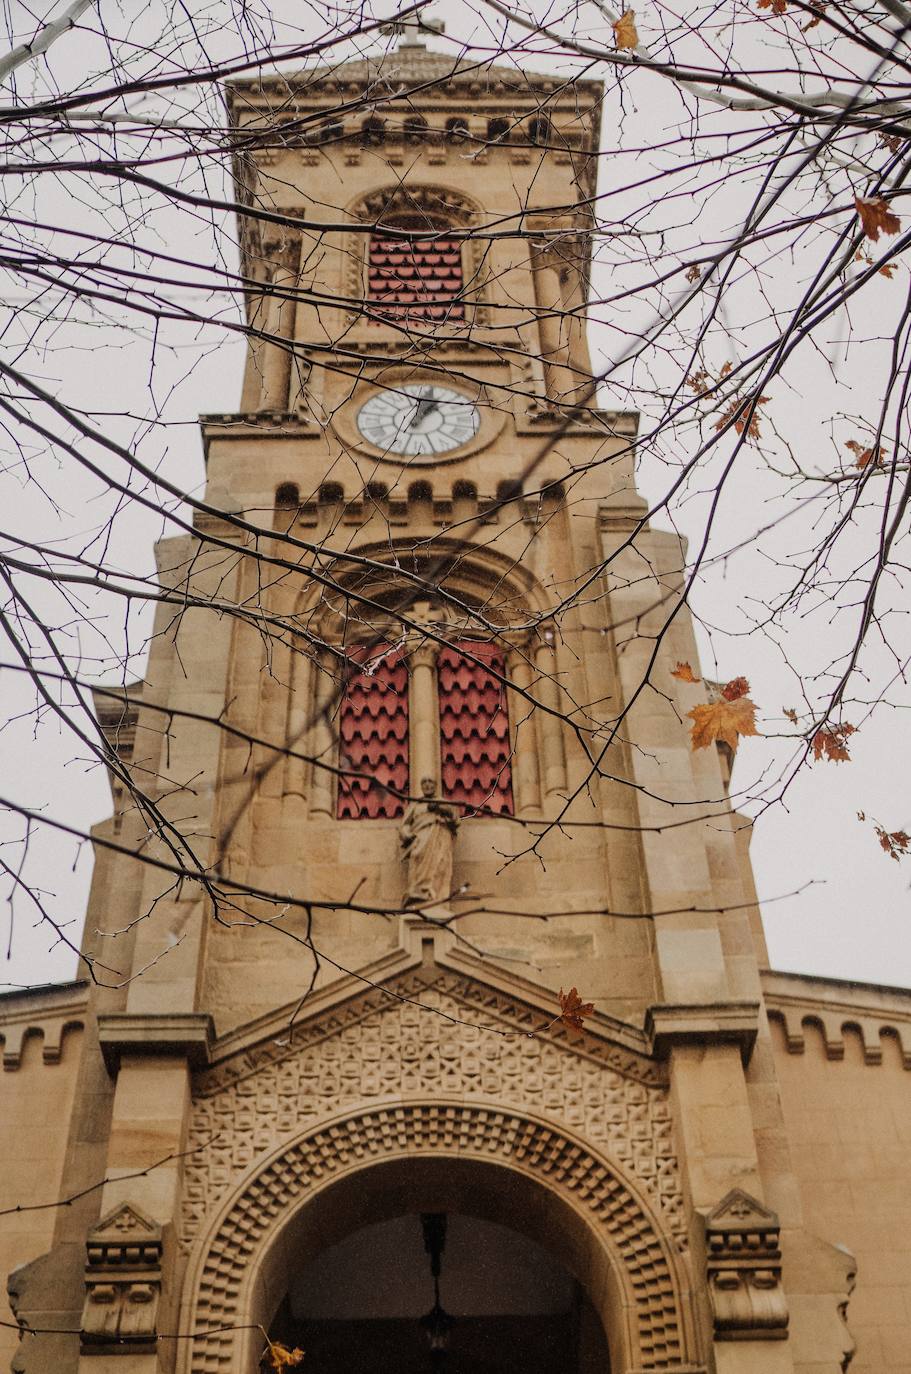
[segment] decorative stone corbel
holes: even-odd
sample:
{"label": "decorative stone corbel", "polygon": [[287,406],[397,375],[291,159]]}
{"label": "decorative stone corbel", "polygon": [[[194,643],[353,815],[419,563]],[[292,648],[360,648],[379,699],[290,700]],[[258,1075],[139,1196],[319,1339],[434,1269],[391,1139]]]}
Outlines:
{"label": "decorative stone corbel", "polygon": [[157,1316],[161,1289],[162,1229],[132,1205],[124,1202],[90,1231],[87,1239],[86,1294],[81,1327],[83,1354],[115,1354],[155,1349]]}
{"label": "decorative stone corbel", "polygon": [[705,1218],[707,1280],[713,1315],[715,1340],[761,1340],[786,1339],[788,1334],[788,1311],[781,1279],[780,1225],[777,1215],[741,1189],[734,1189]]}

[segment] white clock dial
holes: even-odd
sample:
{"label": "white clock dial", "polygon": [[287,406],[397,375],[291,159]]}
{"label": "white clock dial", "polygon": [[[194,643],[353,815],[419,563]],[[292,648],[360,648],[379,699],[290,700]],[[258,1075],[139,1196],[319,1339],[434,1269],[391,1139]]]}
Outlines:
{"label": "white clock dial", "polygon": [[362,407],[357,418],[358,427],[363,437],[378,448],[407,457],[421,457],[444,453],[463,445],[474,437],[480,425],[480,411],[468,398],[456,391],[437,385],[409,384],[375,394]]}

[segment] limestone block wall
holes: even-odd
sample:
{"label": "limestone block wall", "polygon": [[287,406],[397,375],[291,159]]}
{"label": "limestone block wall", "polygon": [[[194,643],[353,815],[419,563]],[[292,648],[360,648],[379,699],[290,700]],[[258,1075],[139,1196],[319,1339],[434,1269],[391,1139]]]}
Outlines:
{"label": "limestone block wall", "polygon": [[911,1374],[911,1188],[907,1169],[911,1144],[911,992],[855,986],[828,980],[775,973],[764,978],[792,1166],[798,1180],[807,1230],[855,1254],[858,1279],[847,1310],[848,1326],[857,1346],[850,1374]]}
{"label": "limestone block wall", "polygon": [[[79,1062],[85,997],[84,984],[70,984],[35,995],[24,993],[0,998],[0,1038],[3,1044],[3,1069],[0,1073],[0,1268],[4,1281],[0,1294],[0,1323],[16,1321],[7,1301],[5,1278],[14,1270],[40,1256],[51,1247],[58,1217],[57,1209],[27,1210],[61,1197],[64,1165]],[[15,1328],[0,1325],[0,1368],[7,1369],[20,1339]]]}

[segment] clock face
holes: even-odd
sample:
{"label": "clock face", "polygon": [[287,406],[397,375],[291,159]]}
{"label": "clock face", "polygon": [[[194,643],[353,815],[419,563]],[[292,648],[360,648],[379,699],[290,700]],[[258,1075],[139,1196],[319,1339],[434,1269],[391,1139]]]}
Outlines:
{"label": "clock face", "polygon": [[480,425],[479,409],[462,393],[437,385],[408,384],[373,395],[363,406],[356,419],[362,436],[378,448],[408,457],[427,456],[444,453],[463,445],[474,437]]}

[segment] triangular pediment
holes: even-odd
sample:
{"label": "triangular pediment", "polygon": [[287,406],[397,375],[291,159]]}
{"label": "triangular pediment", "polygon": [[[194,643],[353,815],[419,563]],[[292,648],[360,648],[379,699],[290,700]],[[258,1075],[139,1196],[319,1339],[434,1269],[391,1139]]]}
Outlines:
{"label": "triangular pediment", "polygon": [[391,1121],[408,1104],[436,1104],[446,1120],[449,1109],[512,1114],[514,1120],[555,1123],[576,1133],[634,1180],[665,1216],[671,1232],[684,1243],[686,1219],[673,1140],[666,1063],[650,1056],[644,1031],[602,1014],[586,1015],[584,1033],[574,1037],[560,1022],[557,992],[537,986],[458,944],[448,932],[405,918],[400,947],[373,964],[317,990],[300,1005],[287,1005],[214,1041],[208,1066],[194,1073],[191,1145],[200,1149],[187,1158],[183,1227],[186,1244],[207,1216],[211,1200],[269,1150],[323,1129],[346,1134],[348,1114],[372,1108]]}
{"label": "triangular pediment", "polygon": [[[544,1038],[568,1054],[654,1087],[666,1084],[666,1068],[651,1055],[648,1039],[641,1029],[597,1012],[586,1019],[584,1033],[571,1034],[559,1021],[560,1006],[556,994],[459,947],[448,933],[415,923],[406,927],[401,947],[381,959],[314,992],[301,1003],[289,1003],[215,1040],[208,1067],[195,1077],[195,1091],[206,1094],[344,1034],[369,1018],[407,1005],[425,1020],[427,1038],[460,1023],[473,1032],[487,1030],[502,1037]],[[450,1006],[445,1012],[438,1004],[442,997]]]}
{"label": "triangular pediment", "polygon": [[127,1237],[136,1237],[142,1240],[153,1240],[161,1237],[161,1227],[136,1207],[128,1202],[120,1204],[104,1217],[89,1233],[89,1238],[92,1243],[122,1243]]}
{"label": "triangular pediment", "polygon": [[733,1232],[762,1231],[778,1228],[779,1218],[775,1212],[767,1208],[754,1197],[741,1189],[735,1188],[729,1192],[705,1218],[706,1229]]}

